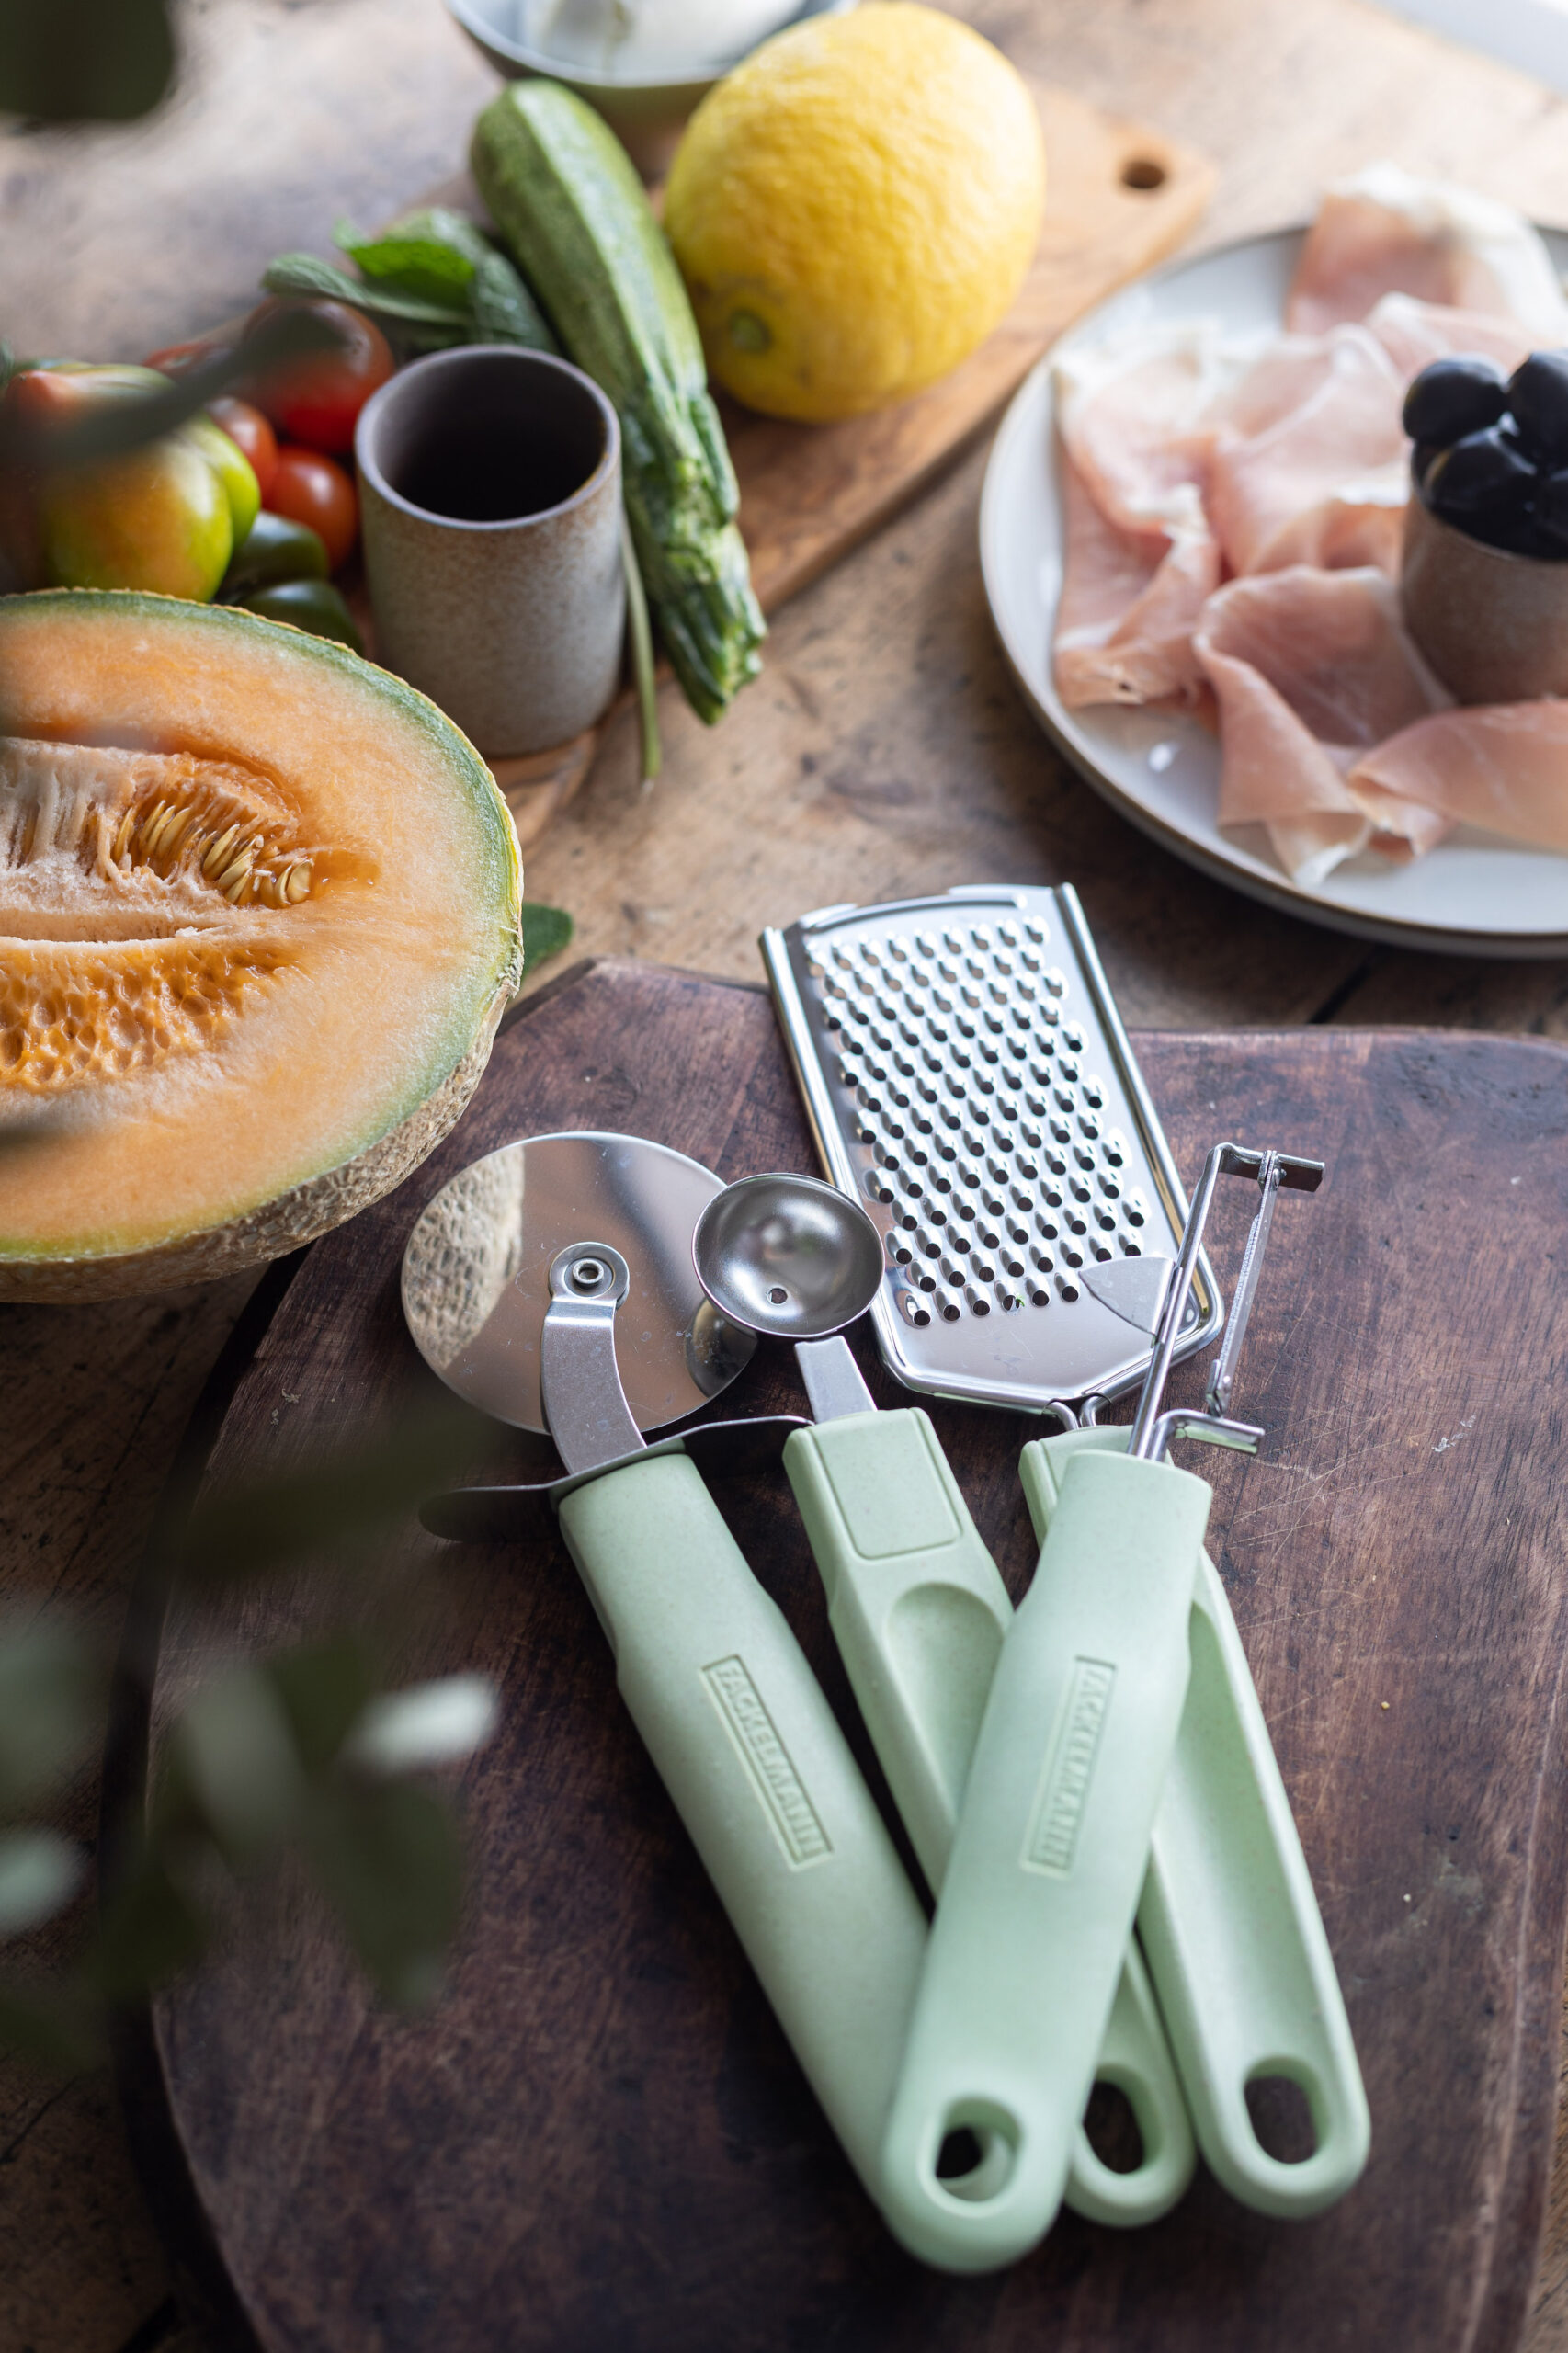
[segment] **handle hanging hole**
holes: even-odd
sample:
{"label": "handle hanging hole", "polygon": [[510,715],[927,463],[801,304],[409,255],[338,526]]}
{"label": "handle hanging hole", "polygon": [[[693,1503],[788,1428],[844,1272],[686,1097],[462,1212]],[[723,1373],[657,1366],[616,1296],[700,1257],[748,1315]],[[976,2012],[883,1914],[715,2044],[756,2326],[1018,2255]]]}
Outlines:
{"label": "handle hanging hole", "polygon": [[1245,2087],[1245,2100],[1255,2136],[1266,2155],[1286,2165],[1302,2164],[1315,2153],[1319,2142],[1306,2089],[1297,2081],[1279,2074],[1261,2073],[1249,2080]]}
{"label": "handle hanging hole", "polygon": [[1017,2118],[994,2102],[981,2099],[957,2103],[946,2115],[935,2169],[937,2184],[945,2194],[970,2203],[983,2203],[997,2198],[1008,2186],[1015,2170],[1022,2136]]}
{"label": "handle hanging hole", "polygon": [[1146,2154],[1132,2106],[1125,2092],[1118,2085],[1096,2079],[1085,2112],[1084,2128],[1094,2155],[1111,2172],[1125,2176],[1138,2172],[1145,2161]]}

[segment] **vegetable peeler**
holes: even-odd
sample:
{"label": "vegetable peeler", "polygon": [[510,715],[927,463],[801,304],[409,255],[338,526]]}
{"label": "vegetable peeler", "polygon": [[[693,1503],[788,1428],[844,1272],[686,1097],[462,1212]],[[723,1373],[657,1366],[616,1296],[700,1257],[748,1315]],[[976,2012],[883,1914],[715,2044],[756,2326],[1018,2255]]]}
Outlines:
{"label": "vegetable peeler", "polygon": [[643,1437],[717,1396],[747,1360],[755,1342],[711,1310],[691,1267],[691,1232],[720,1181],[693,1160],[638,1138],[586,1132],[526,1139],[471,1165],[433,1199],[415,1226],[403,1256],[403,1301],[411,1336],[434,1372],[484,1413],[553,1438],[565,1474],[536,1486],[469,1490],[432,1502],[421,1516],[445,1537],[515,1535],[552,1509],[614,1653],[619,1690],[816,2095],[856,2167],[879,2202],[880,2135],[926,1933],[923,1912],[842,1733],[783,1617],[755,1580],[703,1483],[697,1458],[780,1438],[794,1420],[710,1424],[648,1444]]}
{"label": "vegetable peeler", "polygon": [[[895,2211],[927,2222],[948,2211],[954,2267],[988,2268],[1025,2253],[1053,2222],[1064,2188],[1072,2139],[1145,1875],[1153,1828],[1187,1699],[1193,1582],[1211,1502],[1206,1483],[1165,1460],[1177,1437],[1254,1451],[1264,1433],[1222,1413],[1164,1411],[1164,1392],[1210,1204],[1221,1174],[1254,1176],[1261,1187],[1233,1323],[1210,1395],[1228,1397],[1276,1193],[1281,1185],[1310,1193],[1322,1181],[1322,1164],[1221,1143],[1210,1153],[1175,1265],[1162,1275],[1153,1351],[1125,1449],[1079,1449],[1066,1462],[1034,1580],[1007,1632],[974,1753],[889,2123],[883,2178]],[[938,2153],[948,2133],[984,2124],[1008,2151],[988,2204],[989,2254],[977,2264],[973,2224],[937,2174]]]}
{"label": "vegetable peeler", "polygon": [[[881,1234],[886,1265],[871,1318],[892,1373],[915,1391],[1051,1413],[1071,1435],[1025,1448],[1024,1483],[1042,1534],[1065,1449],[1081,1444],[1074,1426],[1144,1377],[1186,1209],[1178,1176],[1073,892],[978,886],[879,908],[830,907],[762,940],[786,1043],[827,1175],[866,1206]],[[1237,2197],[1273,2214],[1312,2214],[1342,2192],[1358,2174],[1367,2150],[1366,2099],[1306,1867],[1224,1591],[1199,1552],[1193,1596],[1191,1681],[1160,1807],[1139,1927],[1205,2159]],[[893,1694],[942,1668],[944,1638],[913,1639],[922,1619],[935,1630],[939,1606],[965,1616],[965,1582],[941,1606],[941,1563],[915,1552],[906,1587],[891,1562],[860,1552],[838,1520],[835,1580],[865,1590],[865,1675]],[[1287,2073],[1307,2086],[1321,2146],[1308,2165],[1279,2165],[1259,2146],[1245,2106],[1244,2060],[1252,2072]],[[1172,1361],[1209,1344],[1223,1322],[1217,1290],[1199,1249]],[[1251,1868],[1231,1869],[1220,1850],[1218,1791],[1226,1831],[1245,1838]],[[1237,2032],[1241,2020],[1270,2022],[1266,2052]],[[926,1525],[936,1540],[945,1523],[934,1504]]]}

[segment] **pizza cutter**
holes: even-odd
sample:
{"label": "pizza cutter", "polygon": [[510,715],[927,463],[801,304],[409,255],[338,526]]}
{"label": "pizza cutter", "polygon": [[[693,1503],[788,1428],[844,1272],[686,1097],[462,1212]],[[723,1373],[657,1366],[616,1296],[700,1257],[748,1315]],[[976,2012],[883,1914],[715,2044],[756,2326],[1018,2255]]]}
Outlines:
{"label": "pizza cutter", "polygon": [[[932,1893],[941,1890],[965,1779],[1013,1607],[924,1410],[876,1411],[840,1328],[867,1311],[883,1276],[881,1240],[867,1212],[837,1188],[792,1174],[749,1176],[712,1197],[698,1220],[692,1248],[698,1278],[727,1325],[792,1341],[814,1419],[787,1438],[783,1459],[827,1595],[829,1620],[859,1708]],[[1093,2074],[1128,2097],[1143,2143],[1141,2164],[1124,2174],[1104,2165],[1078,2123],[1066,2196],[1076,2211],[1121,2227],[1152,2222],[1169,2210],[1188,2185],[1196,2155],[1180,2088],[1139,1946],[1131,1936]],[[949,2234],[904,2222],[900,2235],[928,2260],[950,2261]],[[945,2199],[974,2203],[997,2159],[984,2155],[969,2178],[945,2177]],[[950,2230],[962,2237],[967,2215],[960,2206]]]}
{"label": "pizza cutter", "polygon": [[692,1271],[691,1234],[720,1181],[695,1161],[645,1140],[601,1132],[528,1138],[472,1165],[434,1198],[415,1225],[403,1256],[403,1305],[416,1347],[441,1380],[485,1413],[554,1439],[565,1475],[536,1486],[466,1490],[426,1506],[425,1523],[441,1536],[515,1536],[552,1508],[614,1653],[619,1690],[823,2108],[874,2198],[881,2128],[926,1931],[921,1908],[844,1736],[782,1615],[754,1579],[702,1481],[697,1460],[800,1426],[791,1418],[701,1426],[648,1445],[642,1437],[704,1405],[739,1372],[756,1343],[712,1310]]}

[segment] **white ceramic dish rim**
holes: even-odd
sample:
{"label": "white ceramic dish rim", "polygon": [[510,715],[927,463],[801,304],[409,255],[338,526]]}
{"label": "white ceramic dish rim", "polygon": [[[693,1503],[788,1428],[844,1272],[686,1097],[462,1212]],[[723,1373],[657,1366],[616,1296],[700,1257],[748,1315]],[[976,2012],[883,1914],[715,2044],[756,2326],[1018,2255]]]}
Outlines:
{"label": "white ceramic dish rim", "polygon": [[[506,56],[527,74],[561,82],[574,89],[629,98],[689,93],[699,96],[744,61],[749,51],[724,59],[677,63],[655,82],[643,75],[625,78],[536,51],[508,36],[489,21],[479,0],[445,0],[449,12],[480,45]],[[857,6],[857,0],[802,0],[794,13],[777,29],[780,32],[813,17],[841,15]]]}
{"label": "white ceramic dish rim", "polygon": [[[1369,854],[1340,868],[1315,890],[1297,886],[1273,865],[1267,851],[1221,834],[1211,816],[1217,765],[1215,739],[1193,719],[1104,707],[1071,713],[1060,700],[1051,673],[1051,648],[1062,561],[1060,457],[1055,430],[1051,365],[1063,351],[1090,347],[1141,316],[1221,314],[1228,324],[1250,324],[1260,310],[1232,315],[1212,290],[1177,308],[1188,284],[1233,275],[1273,276],[1281,297],[1304,226],[1234,241],[1151,271],[1106,298],[1065,332],[1026,380],[1006,413],[987,465],[980,511],[980,552],[986,597],[1005,654],[1028,702],[1047,733],[1099,793],[1141,830],[1202,871],[1275,909],[1362,938],[1407,948],[1494,957],[1546,958],[1568,955],[1568,859],[1463,829],[1423,860],[1401,869]],[[1435,896],[1429,877],[1455,877],[1463,858],[1483,901],[1506,899],[1509,873],[1526,879],[1538,897],[1560,884],[1563,916],[1556,925],[1510,926],[1501,906],[1495,919],[1470,925],[1421,911],[1420,900]],[[1568,233],[1542,230],[1557,267],[1568,265]],[[1165,755],[1163,768],[1150,767],[1151,751]]]}

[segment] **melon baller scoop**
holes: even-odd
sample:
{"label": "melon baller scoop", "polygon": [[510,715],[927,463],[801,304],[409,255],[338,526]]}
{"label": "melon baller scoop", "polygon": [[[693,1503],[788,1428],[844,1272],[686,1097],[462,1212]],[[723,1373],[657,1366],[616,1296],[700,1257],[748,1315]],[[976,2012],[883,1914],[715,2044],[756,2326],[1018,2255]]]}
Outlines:
{"label": "melon baller scoop", "polygon": [[793,1418],[701,1425],[649,1445],[643,1436],[700,1408],[743,1369],[755,1342],[713,1313],[692,1272],[691,1232],[720,1181],[695,1161],[644,1140],[599,1132],[528,1138],[471,1165],[436,1196],[416,1222],[404,1253],[402,1296],[410,1333],[428,1365],[456,1392],[499,1420],[553,1438],[565,1474],[537,1485],[464,1490],[426,1505],[424,1523],[442,1537],[516,1538],[552,1509],[615,1655],[618,1687],[815,2093],[851,2160],[877,2202],[880,2141],[926,1933],[922,1910],[842,1732],[785,1620],[753,1577],[701,1479],[698,1461],[779,1438]]}

